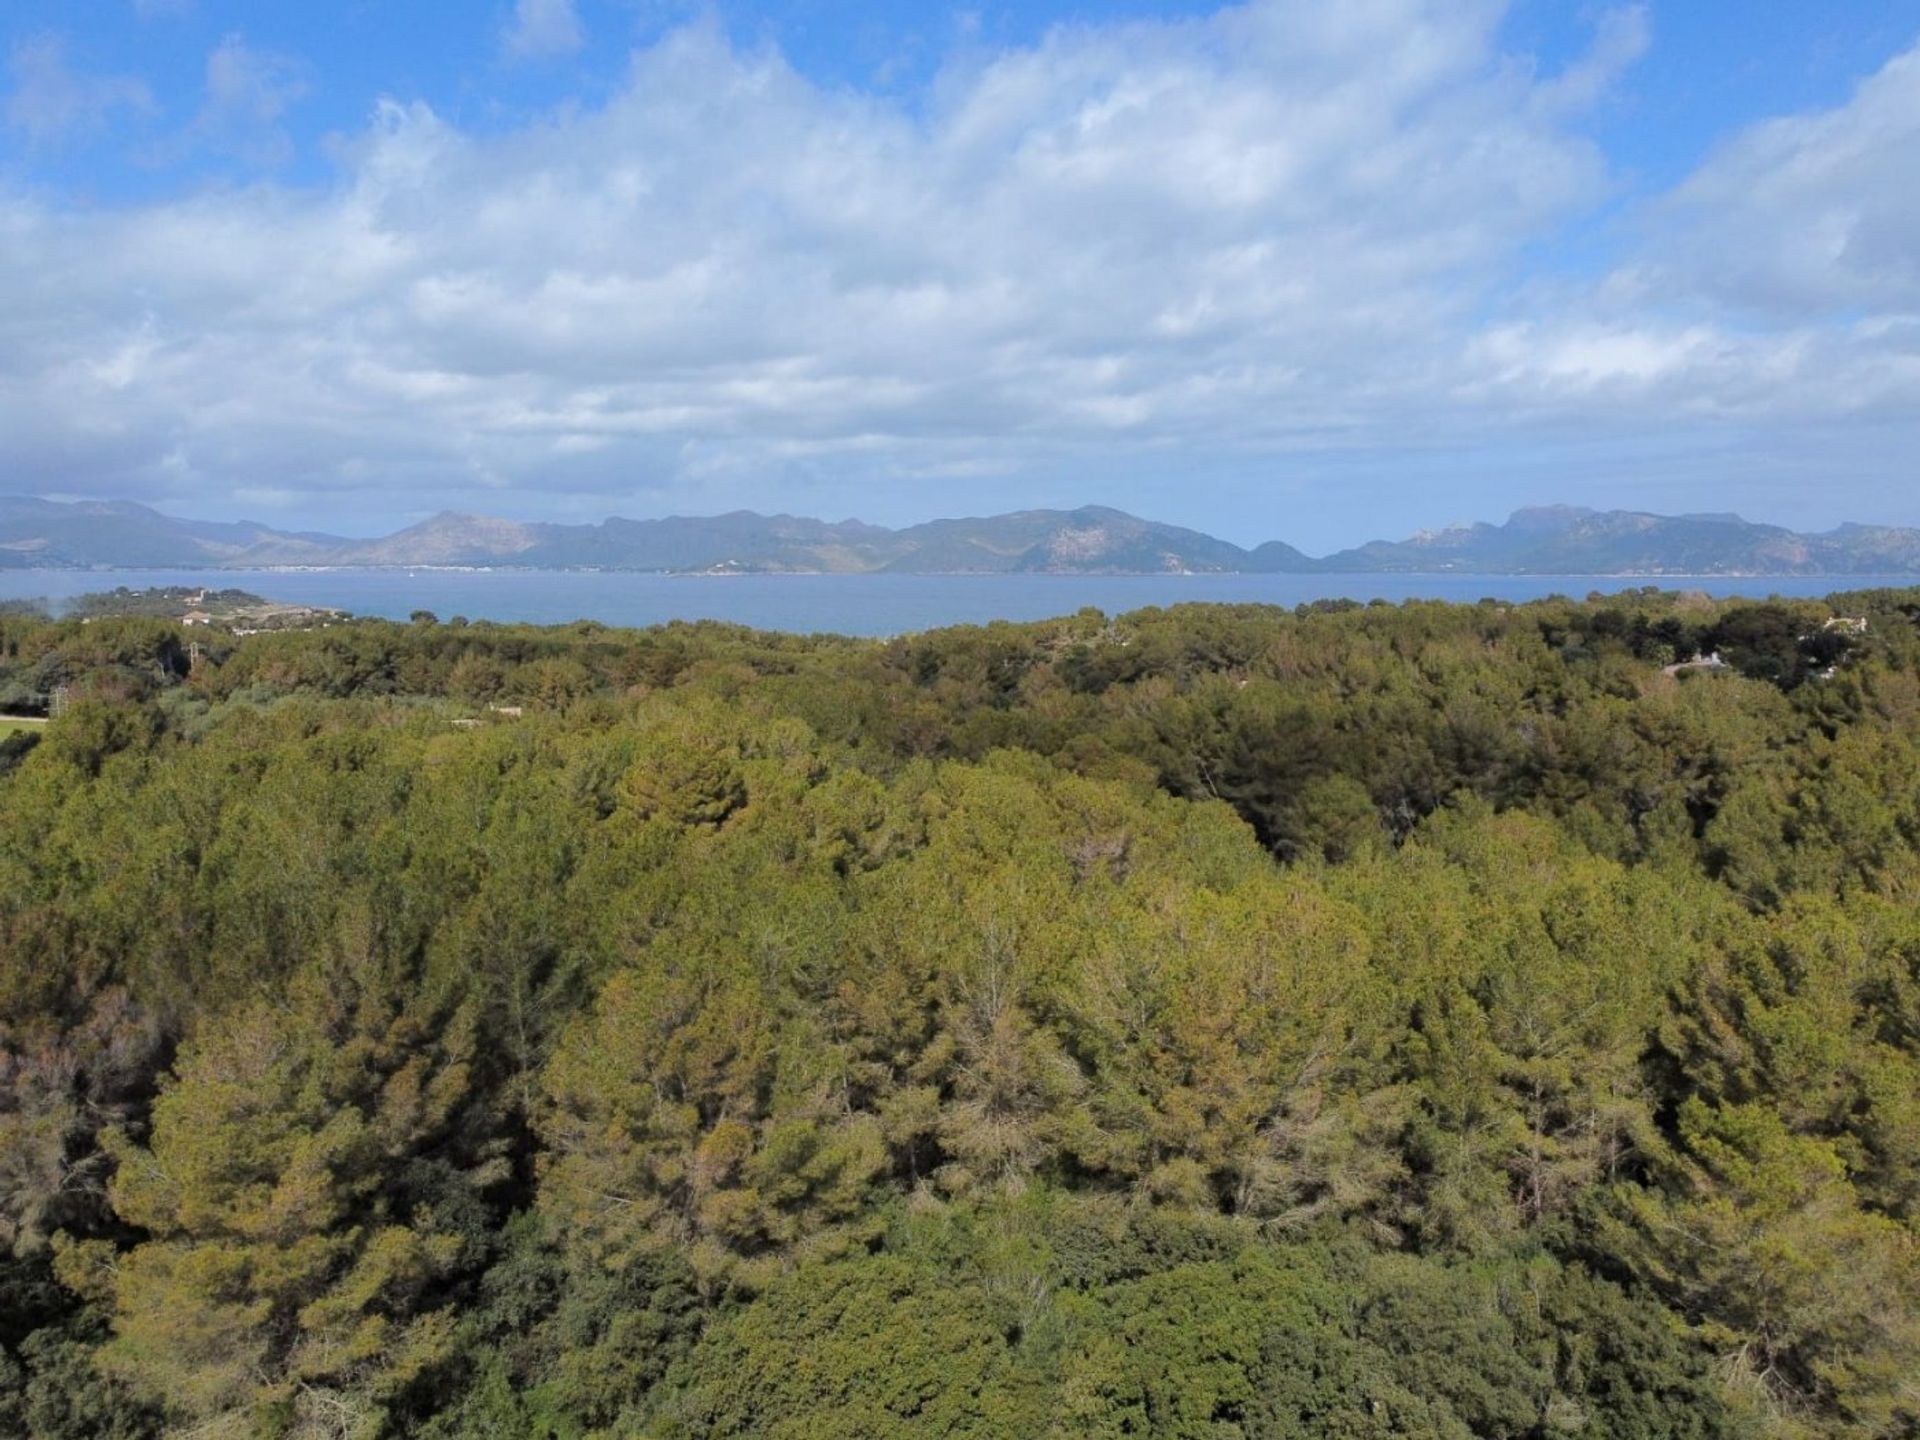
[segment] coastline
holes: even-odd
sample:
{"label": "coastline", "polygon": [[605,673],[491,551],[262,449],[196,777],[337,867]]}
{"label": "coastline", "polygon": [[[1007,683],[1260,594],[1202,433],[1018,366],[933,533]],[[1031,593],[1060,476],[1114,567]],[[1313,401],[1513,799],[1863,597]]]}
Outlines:
{"label": "coastline", "polygon": [[417,573],[459,575],[512,574],[626,575],[680,579],[1050,579],[1290,579],[1378,577],[1412,581],[1421,579],[1582,580],[1684,580],[1909,581],[1920,586],[1920,571],[1739,570],[1663,570],[1589,571],[1521,569],[1382,569],[1195,570],[1075,568],[1016,570],[649,569],[637,567],[408,564],[374,565],[220,565],[170,562],[138,565],[92,566],[65,565],[6,567],[0,575],[61,574],[144,574],[160,571],[216,575],[277,574],[395,575]]}

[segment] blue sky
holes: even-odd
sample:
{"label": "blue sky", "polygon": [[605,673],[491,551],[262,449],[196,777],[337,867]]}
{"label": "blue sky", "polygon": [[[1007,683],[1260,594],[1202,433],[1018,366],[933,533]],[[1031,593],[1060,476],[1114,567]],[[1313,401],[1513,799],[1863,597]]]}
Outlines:
{"label": "blue sky", "polygon": [[1740,512],[1813,528],[1848,519],[1920,522],[1920,11],[1908,3],[1589,5],[1522,0],[977,5],[530,0],[249,5],[223,0],[9,0],[0,31],[0,489],[139,498],[180,512],[372,532],[448,507],[549,519],[761,508],[899,522],[965,511],[1104,501],[1248,541],[1277,535],[1315,549],[1548,501]]}

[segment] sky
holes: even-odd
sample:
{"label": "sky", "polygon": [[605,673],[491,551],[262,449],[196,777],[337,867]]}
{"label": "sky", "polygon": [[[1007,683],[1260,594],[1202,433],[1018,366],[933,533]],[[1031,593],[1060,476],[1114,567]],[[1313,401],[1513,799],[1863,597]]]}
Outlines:
{"label": "sky", "polygon": [[1544,503],[1739,514],[1813,530],[1849,520],[1920,525],[1920,5],[1916,0],[1647,0],[1394,0],[978,4],[639,0],[0,0],[0,492],[136,500],[179,514],[371,535],[446,509],[565,521],[748,508],[889,523],[1043,506],[1105,503],[1248,543],[1279,537],[1315,552]]}

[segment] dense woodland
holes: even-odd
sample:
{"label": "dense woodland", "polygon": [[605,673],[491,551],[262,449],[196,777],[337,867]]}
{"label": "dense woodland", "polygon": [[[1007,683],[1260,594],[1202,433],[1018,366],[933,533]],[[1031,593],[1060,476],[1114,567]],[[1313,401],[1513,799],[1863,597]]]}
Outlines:
{"label": "dense woodland", "polygon": [[[525,628],[420,617],[238,639],[143,618],[0,615],[0,711],[63,702],[54,720],[0,741],[0,1434],[36,1437],[1070,1437],[1915,1437],[1920,1415],[1920,591],[1753,605],[1649,593],[1583,603],[1180,608],[852,642],[698,626]],[[1665,668],[1716,651],[1725,669]]]}

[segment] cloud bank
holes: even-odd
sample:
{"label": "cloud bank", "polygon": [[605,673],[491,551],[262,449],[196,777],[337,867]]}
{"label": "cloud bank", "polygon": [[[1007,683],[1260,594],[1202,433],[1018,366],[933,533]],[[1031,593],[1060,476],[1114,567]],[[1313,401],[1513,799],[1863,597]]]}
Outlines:
{"label": "cloud bank", "polygon": [[[286,502],[313,518],[381,520],[446,504],[553,516],[758,503],[897,519],[1014,501],[1115,498],[1103,476],[1171,485],[1210,476],[1210,523],[1244,508],[1258,533],[1344,456],[1539,455],[1572,444],[1611,462],[1665,435],[1669,458],[1739,437],[1763,481],[1790,488],[1833,460],[1833,427],[1855,435],[1853,507],[1885,519],[1920,517],[1871,503],[1920,437],[1920,48],[1898,56],[1834,111],[1779,119],[1730,139],[1673,193],[1629,206],[1614,259],[1595,268],[1555,263],[1556,242],[1621,197],[1586,121],[1648,41],[1637,9],[1605,18],[1587,55],[1554,74],[1499,49],[1497,4],[1361,0],[1335,7],[1255,3],[1196,21],[1059,28],[1035,47],[953,61],[915,106],[810,84],[772,50],[741,50],[698,24],[636,52],[613,97],[504,133],[468,133],[422,104],[391,100],[338,148],[336,180],[320,189],[267,183],[88,213],[27,194],[0,195],[0,423],[10,488],[123,494],[201,509]],[[298,94],[299,70],[237,48],[216,87],[259,132]],[[553,55],[579,44],[571,7],[521,0],[506,48]],[[1414,481],[1382,499],[1395,518],[1422,512]],[[1535,498],[1575,498],[1550,475],[1530,481]]]}

